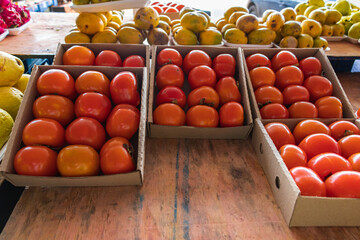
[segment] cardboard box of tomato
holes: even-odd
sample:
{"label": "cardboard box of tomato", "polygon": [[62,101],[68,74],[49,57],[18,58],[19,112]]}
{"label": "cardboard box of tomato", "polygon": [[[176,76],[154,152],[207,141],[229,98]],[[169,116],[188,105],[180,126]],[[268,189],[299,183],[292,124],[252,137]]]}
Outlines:
{"label": "cardboard box of tomato", "polygon": [[[111,67],[89,66],[67,66],[53,65],[51,66],[38,66],[34,68],[20,108],[19,115],[15,123],[3,161],[0,167],[0,171],[8,181],[17,186],[106,186],[129,185],[141,185],[143,180],[145,155],[146,119],[146,111],[148,90],[147,75],[146,68],[129,68]],[[91,176],[67,176],[69,169],[64,169],[65,165],[62,164],[62,172],[61,172],[58,164],[58,172],[55,176],[29,176],[17,174],[14,167],[14,158],[17,153],[25,144],[25,142],[31,142],[31,135],[23,133],[25,126],[34,119],[33,110],[34,101],[39,99],[40,95],[37,89],[37,81],[41,74],[52,69],[59,69],[68,72],[75,80],[83,73],[89,71],[97,71],[105,74],[110,81],[112,79],[120,73],[126,71],[132,72],[135,76],[137,80],[137,91],[140,97],[139,112],[139,125],[138,129],[130,139],[130,143],[133,147],[133,166],[136,170],[125,173],[103,175],[104,167],[97,175]],[[71,129],[75,131],[69,131],[69,139],[65,131],[65,144],[52,150],[57,152],[59,157],[61,151],[70,146],[74,146],[69,141],[79,141],[77,132],[82,132],[81,127]],[[107,128],[108,122],[104,120],[102,125],[99,119],[98,125],[102,126],[106,132],[104,138],[106,142],[111,139],[109,130]],[[65,125],[64,129],[68,130],[71,125],[81,118],[72,119],[71,124]],[[82,160],[85,156],[80,154],[75,160]],[[101,159],[100,145],[96,149]],[[96,129],[92,135],[101,136]],[[93,143],[85,144],[80,145],[92,146]],[[90,135],[92,131],[86,130]],[[43,132],[44,128],[37,131]],[[88,137],[87,138],[80,141],[87,141]],[[96,141],[95,137],[90,137]],[[65,173],[61,177],[60,173]],[[76,103],[75,105],[75,114],[76,112]],[[88,117],[87,119],[95,120]],[[90,167],[87,165],[86,170]],[[115,98],[111,98],[113,102]],[[113,105],[111,109],[115,109]],[[64,157],[66,152],[64,150]]]}
{"label": "cardboard box of tomato", "polygon": [[[192,138],[215,139],[247,139],[252,129],[252,118],[246,83],[242,66],[242,59],[238,48],[204,47],[206,46],[153,46],[152,51],[153,55],[152,60],[149,93],[148,118],[148,129],[150,137],[163,138]],[[208,55],[208,66],[218,55],[223,54],[231,55],[233,59],[235,67],[233,79],[229,86],[228,90],[222,91],[218,89],[216,91],[219,92],[220,100],[219,106],[215,106],[215,111],[208,106],[208,110],[213,112],[210,114],[216,114],[217,109],[221,109],[222,94],[231,93],[236,90],[243,109],[243,121],[241,125],[229,127],[221,127],[221,110],[218,111],[220,116],[220,125],[215,123],[215,127],[198,127],[190,126],[189,120],[193,117],[187,116],[188,125],[174,126],[156,124],[154,120],[154,110],[157,109],[157,99],[161,86],[156,85],[156,78],[160,71],[157,65],[157,58],[160,52],[166,48],[176,49],[180,54],[182,60],[187,54],[193,50],[201,50]],[[184,113],[189,114],[188,110],[195,107],[189,108],[190,104],[193,105],[190,95],[198,95],[191,89],[201,89],[195,85],[197,84],[189,83],[188,76],[194,74],[193,79],[201,79],[201,70],[205,70],[205,77],[207,73],[214,75],[215,73],[209,73],[210,67],[199,66],[197,70],[193,69],[187,74],[186,68],[187,60],[183,60],[182,69],[184,69],[184,79],[182,89],[184,93]],[[208,93],[203,92],[206,98],[212,96],[215,98],[215,86],[213,89],[208,85],[206,90]],[[217,76],[210,79],[215,78],[217,84],[222,77]],[[208,102],[205,100],[205,105],[211,105],[215,102]],[[170,75],[166,75],[165,79],[171,79]],[[198,69],[200,76],[195,76]],[[183,71],[178,68],[179,72]],[[228,67],[228,64],[223,65]],[[198,90],[199,96],[201,96]],[[202,86],[201,88],[206,88]]]}
{"label": "cardboard box of tomato", "polygon": [[[279,151],[272,140],[261,120],[258,117],[255,121],[252,136],[252,144],[258,159],[266,175],[275,199],[283,215],[286,222],[290,227],[311,226],[360,226],[360,216],[357,209],[360,209],[360,198],[330,197],[319,197],[302,195],[296,183],[290,173],[286,164],[281,156]],[[282,121],[289,129],[292,133],[297,124],[302,120],[299,119],[290,119]],[[328,126],[335,121],[328,119],[319,120]],[[359,121],[351,120],[358,127],[360,126]]]}

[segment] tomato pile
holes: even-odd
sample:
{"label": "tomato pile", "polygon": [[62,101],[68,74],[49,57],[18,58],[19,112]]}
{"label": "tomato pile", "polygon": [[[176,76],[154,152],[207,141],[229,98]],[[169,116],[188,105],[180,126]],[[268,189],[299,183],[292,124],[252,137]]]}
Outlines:
{"label": "tomato pile", "polygon": [[289,51],[279,51],[271,60],[263,54],[258,53],[251,55],[246,58],[246,62],[254,91],[255,97],[259,107],[261,116],[264,119],[302,118],[343,118],[342,102],[337,97],[333,96],[333,86],[331,81],[321,75],[322,69],[320,61],[314,57],[308,57],[299,61],[295,55]]}
{"label": "tomato pile", "polygon": [[127,56],[123,61],[117,52],[110,50],[102,50],[99,54],[95,56],[94,52],[90,49],[84,46],[74,45],[65,51],[62,60],[64,65],[93,65],[100,66],[123,67],[145,67],[145,61],[143,57],[138,55],[133,55]]}
{"label": "tomato pile", "polygon": [[138,129],[140,120],[140,113],[137,107],[140,102],[140,96],[138,90],[138,81],[135,74],[129,71],[121,71],[110,81],[106,75],[98,71],[85,71],[75,79],[67,72],[59,69],[51,69],[42,73],[37,80],[36,84],[38,96],[34,102],[32,108],[34,119],[25,126],[22,133],[22,140],[24,147],[17,152],[14,159],[14,168],[17,174],[36,176],[55,176],[59,174],[67,177],[90,176],[101,174],[114,174],[134,171],[136,167],[132,154],[132,146],[129,142]]}
{"label": "tomato pile", "polygon": [[158,14],[175,13],[179,13],[181,9],[185,7],[185,5],[178,3],[173,2],[161,3],[157,1],[155,1],[150,4],[158,13]]}
{"label": "tomato pile", "polygon": [[[192,50],[183,58],[181,54],[175,49],[171,48],[166,48],[161,50],[157,56],[156,61],[158,70],[156,76],[156,86],[159,91],[156,97],[156,108],[153,113],[154,124],[177,126],[185,125],[197,127],[229,127],[242,126],[244,121],[244,112],[241,103],[241,95],[236,81],[234,77],[236,70],[236,59],[230,54],[219,54],[213,59],[205,52],[201,50]],[[187,96],[182,89],[185,82],[186,77],[191,90]]]}
{"label": "tomato pile", "polygon": [[308,196],[360,198],[360,130],[354,123],[343,120],[335,121],[328,126],[322,122],[312,119],[307,119],[298,123],[292,132],[285,124],[277,122],[269,123],[264,126],[266,130],[276,147],[300,190],[302,195]]}

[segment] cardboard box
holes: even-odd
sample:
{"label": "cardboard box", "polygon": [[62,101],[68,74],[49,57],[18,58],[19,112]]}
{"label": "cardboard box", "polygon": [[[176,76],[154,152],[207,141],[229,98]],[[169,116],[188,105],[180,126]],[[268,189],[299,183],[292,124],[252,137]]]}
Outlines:
{"label": "cardboard box", "polygon": [[[266,175],[275,199],[284,216],[286,222],[290,227],[301,226],[360,226],[360,199],[321,197],[315,197],[301,196],[300,191],[290,174],[278,151],[267,133],[261,120],[257,118],[254,123],[254,127],[252,135],[252,145],[256,153],[258,159]],[[300,120],[287,120],[288,127],[292,130]],[[332,122],[328,118],[325,122],[328,124]]]}
{"label": "cardboard box", "polygon": [[[202,50],[208,53],[212,59],[222,53],[228,53],[235,57],[237,64],[237,69],[235,74],[235,78],[239,83],[240,92],[242,97],[242,103],[244,110],[244,125],[239,127],[221,128],[202,128],[187,126],[168,126],[158,125],[153,123],[153,111],[156,107],[155,100],[158,90],[155,86],[156,68],[156,55],[163,49],[170,46],[154,46],[152,49],[153,54],[151,66],[151,72],[149,92],[148,119],[148,129],[150,137],[159,138],[192,138],[215,139],[247,139],[252,129],[252,118],[245,79],[242,66],[242,59],[238,48],[223,48],[199,46],[194,47],[186,46],[171,46],[171,48],[177,49],[183,57],[192,50],[197,49]],[[186,96],[191,90],[186,79],[183,88]]]}
{"label": "cardboard box", "polygon": [[[341,101],[343,105],[343,117],[351,120],[356,118],[352,107],[338,79],[336,74],[333,69],[330,62],[327,57],[323,49],[317,49],[313,48],[305,49],[278,49],[274,48],[272,49],[242,49],[242,55],[244,63],[245,63],[245,58],[255,53],[261,53],[265,55],[270,59],[277,53],[284,50],[290,51],[296,55],[299,61],[304,58],[308,57],[313,56],[320,60],[323,70],[323,76],[330,80],[333,85],[333,96],[338,97]],[[251,105],[252,113],[254,117],[261,119],[266,122],[271,122],[275,120],[273,119],[262,119],[260,113],[256,100],[250,77],[249,72],[245,64],[244,65],[244,70],[249,88],[249,94]],[[285,119],[276,119],[278,121],[282,121]]]}
{"label": "cardboard box", "polygon": [[[110,67],[88,66],[65,66],[54,65],[50,66],[36,66],[33,70],[22,102],[9,140],[8,145],[0,170],[8,181],[17,186],[106,186],[129,185],[141,185],[143,180],[144,171],[145,151],[146,123],[146,113],[148,91],[147,74],[145,68],[120,68]],[[13,164],[13,160],[16,153],[23,146],[22,141],[22,132],[26,124],[33,119],[32,108],[33,103],[37,96],[36,85],[36,81],[41,74],[47,70],[56,68],[64,70],[71,74],[75,80],[83,72],[91,70],[99,71],[105,73],[110,80],[117,74],[122,71],[132,71],[137,77],[139,87],[138,91],[141,93],[140,116],[140,123],[138,132],[131,140],[132,145],[138,150],[133,152],[138,155],[133,158],[137,161],[136,171],[122,174],[104,175],[85,177],[63,177],[59,176],[51,177],[27,176],[15,174]]]}

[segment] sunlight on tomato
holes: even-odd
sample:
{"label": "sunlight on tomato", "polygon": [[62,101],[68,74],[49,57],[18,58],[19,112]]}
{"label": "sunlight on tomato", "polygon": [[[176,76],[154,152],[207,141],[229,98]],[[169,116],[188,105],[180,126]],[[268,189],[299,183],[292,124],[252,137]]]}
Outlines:
{"label": "sunlight on tomato", "polygon": [[282,158],[285,164],[289,170],[295,167],[301,166],[306,167],[307,165],[307,157],[305,153],[302,149],[297,146],[293,144],[284,144],[279,150],[280,155]]}
{"label": "sunlight on tomato", "polygon": [[309,168],[303,167],[296,167],[289,170],[291,175],[299,189],[300,189],[301,195],[306,196],[314,196],[325,197],[326,195],[326,189],[325,184],[315,172]]}
{"label": "sunlight on tomato", "polygon": [[265,129],[269,135],[278,150],[279,149],[284,145],[287,144],[295,144],[295,140],[293,135],[290,130],[285,124],[277,122],[273,122],[265,125]]}
{"label": "sunlight on tomato", "polygon": [[334,174],[329,177],[325,182],[327,194],[328,197],[332,197],[355,198],[360,198],[360,172],[352,171],[342,171]]}

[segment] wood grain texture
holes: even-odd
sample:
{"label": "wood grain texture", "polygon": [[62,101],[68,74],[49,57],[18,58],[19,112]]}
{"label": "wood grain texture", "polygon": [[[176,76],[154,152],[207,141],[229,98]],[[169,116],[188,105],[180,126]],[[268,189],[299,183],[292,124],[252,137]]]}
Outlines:
{"label": "wood grain texture", "polygon": [[350,42],[343,40],[342,41],[334,42],[329,42],[328,44],[328,48],[329,46],[330,50],[325,52],[327,55],[333,57],[342,57],[340,58],[347,57],[357,57],[357,59],[360,55],[360,45],[358,44],[354,44]]}

